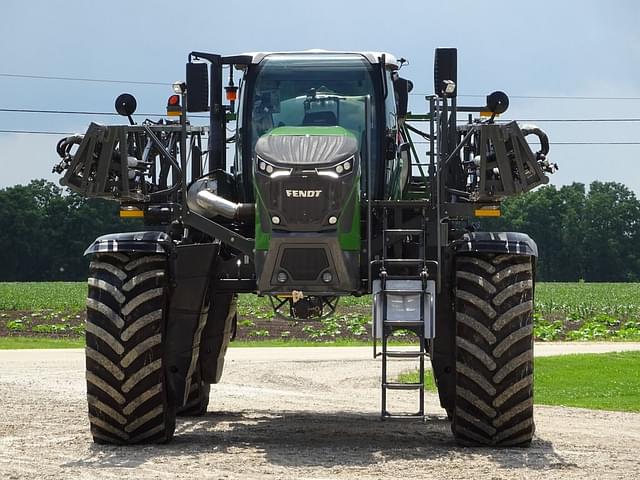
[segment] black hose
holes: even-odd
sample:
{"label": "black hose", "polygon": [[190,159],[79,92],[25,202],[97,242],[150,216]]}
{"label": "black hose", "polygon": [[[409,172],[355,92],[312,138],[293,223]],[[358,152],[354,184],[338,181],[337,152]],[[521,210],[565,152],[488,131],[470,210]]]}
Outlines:
{"label": "black hose", "polygon": [[74,135],[72,136],[64,137],[57,143],[56,147],[56,151],[59,156],[63,159],[70,155],[70,151],[73,146],[77,144],[79,145],[82,141],[84,137],[83,135]]}
{"label": "black hose", "polygon": [[539,128],[535,126],[526,126],[520,129],[525,137],[531,134],[535,135],[539,140],[541,145],[541,149],[535,154],[538,156],[542,155],[546,156],[549,151],[549,142],[547,134]]}

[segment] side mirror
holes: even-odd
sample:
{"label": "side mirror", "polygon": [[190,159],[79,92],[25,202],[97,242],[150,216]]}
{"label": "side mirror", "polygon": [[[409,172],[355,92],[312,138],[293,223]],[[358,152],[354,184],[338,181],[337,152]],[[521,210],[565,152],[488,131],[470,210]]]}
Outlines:
{"label": "side mirror", "polygon": [[408,94],[412,91],[413,87],[413,83],[409,80],[399,77],[395,77],[393,81],[395,95],[396,105],[396,113],[399,118],[403,118],[407,116],[408,110]]}
{"label": "side mirror", "polygon": [[500,91],[496,91],[488,95],[486,99],[488,111],[495,114],[502,114],[508,109],[509,105],[509,98],[504,92]]}
{"label": "side mirror", "polygon": [[123,93],[116,98],[115,103],[115,108],[118,114],[127,117],[131,125],[134,125],[134,122],[131,116],[135,111],[137,107],[137,102],[134,96],[127,93]]}
{"label": "side mirror", "polygon": [[190,63],[186,64],[187,112],[204,112],[209,111],[209,82],[208,67],[206,63]]}
{"label": "side mirror", "polygon": [[137,102],[134,96],[127,93],[123,93],[116,98],[115,103],[115,109],[118,114],[128,117],[132,115],[135,111],[137,107]]}
{"label": "side mirror", "polygon": [[434,89],[437,96],[455,97],[457,94],[457,48],[438,48],[435,50],[434,67]]}

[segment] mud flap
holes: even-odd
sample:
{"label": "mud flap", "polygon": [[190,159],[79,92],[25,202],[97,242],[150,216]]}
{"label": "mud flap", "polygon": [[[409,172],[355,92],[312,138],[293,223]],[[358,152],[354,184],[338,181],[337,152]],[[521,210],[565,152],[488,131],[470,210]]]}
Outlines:
{"label": "mud flap", "polygon": [[199,357],[201,337],[209,314],[209,299],[208,293],[213,266],[218,256],[220,244],[216,242],[207,244],[183,245],[177,246],[172,257],[172,288],[170,298],[166,331],[165,360],[169,397],[178,408],[185,404]]}
{"label": "mud flap", "polygon": [[210,295],[210,305],[207,321],[203,331],[200,346],[200,368],[202,380],[207,383],[219,383],[222,373],[226,351],[233,334],[234,322],[237,312],[237,294],[217,294],[212,291]]}

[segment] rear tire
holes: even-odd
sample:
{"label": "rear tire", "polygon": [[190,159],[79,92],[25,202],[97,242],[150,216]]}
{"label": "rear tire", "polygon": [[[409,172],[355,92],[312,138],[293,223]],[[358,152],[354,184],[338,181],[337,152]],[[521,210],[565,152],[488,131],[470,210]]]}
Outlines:
{"label": "rear tire", "polygon": [[89,418],[94,442],[112,444],[163,443],[171,440],[175,427],[175,409],[168,402],[164,370],[163,347],[168,294],[167,261],[166,256],[155,254],[129,254],[115,252],[96,255],[89,266],[86,337],[86,371]]}
{"label": "rear tire", "polygon": [[193,376],[187,401],[185,405],[179,408],[177,412],[179,416],[203,416],[207,411],[210,395],[210,384],[202,382],[199,368]]}
{"label": "rear tire", "polygon": [[458,256],[456,260],[456,290],[455,294],[456,316],[456,390],[452,429],[457,442],[464,445],[527,446],[531,443],[534,431],[533,410],[533,298],[534,286],[532,258],[527,256],[515,255],[474,254]]}

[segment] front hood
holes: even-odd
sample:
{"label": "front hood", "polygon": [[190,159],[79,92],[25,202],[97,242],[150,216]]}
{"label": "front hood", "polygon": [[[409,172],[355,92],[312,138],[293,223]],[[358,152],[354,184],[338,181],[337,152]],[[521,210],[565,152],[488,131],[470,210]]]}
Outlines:
{"label": "front hood", "polygon": [[284,164],[296,166],[331,164],[345,160],[355,154],[358,150],[358,141],[352,133],[341,127],[329,127],[316,126],[312,127],[279,127],[260,137],[256,144],[255,150],[257,155],[264,160],[278,164]]}

